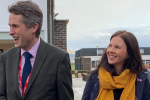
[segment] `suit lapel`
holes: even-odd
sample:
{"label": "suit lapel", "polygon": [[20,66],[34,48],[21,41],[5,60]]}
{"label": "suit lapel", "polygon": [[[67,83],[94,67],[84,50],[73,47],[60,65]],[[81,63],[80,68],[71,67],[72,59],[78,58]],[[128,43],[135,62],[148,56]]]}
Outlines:
{"label": "suit lapel", "polygon": [[18,72],[20,60],[20,49],[17,49],[15,53],[14,51],[14,55],[13,53],[11,58],[12,64],[12,66],[14,71],[13,72],[14,87],[15,87],[17,94],[21,100],[21,95],[19,90],[18,77]]}
{"label": "suit lapel", "polygon": [[30,88],[37,76],[45,60],[47,53],[45,50],[46,50],[45,42],[43,40],[42,42],[42,38],[37,52],[35,61],[33,67],[29,80],[25,95],[25,97]]}

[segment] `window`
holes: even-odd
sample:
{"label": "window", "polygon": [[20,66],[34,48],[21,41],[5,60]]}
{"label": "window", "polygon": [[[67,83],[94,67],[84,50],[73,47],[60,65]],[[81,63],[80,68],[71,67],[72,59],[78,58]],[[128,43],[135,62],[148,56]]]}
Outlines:
{"label": "window", "polygon": [[150,64],[150,60],[146,60],[146,63],[149,64]]}
{"label": "window", "polygon": [[103,49],[98,49],[97,52],[98,56],[99,55],[103,54]]}
{"label": "window", "polygon": [[140,53],[143,54],[144,53],[144,49],[140,49]]}
{"label": "window", "polygon": [[3,49],[0,49],[0,54],[4,53],[3,52]]}

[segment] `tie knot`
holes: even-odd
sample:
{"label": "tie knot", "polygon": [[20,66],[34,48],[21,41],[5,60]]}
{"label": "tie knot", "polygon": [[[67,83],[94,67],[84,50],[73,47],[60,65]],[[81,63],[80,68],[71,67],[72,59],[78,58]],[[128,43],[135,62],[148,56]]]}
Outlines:
{"label": "tie knot", "polygon": [[32,56],[29,52],[24,52],[25,59],[30,59]]}

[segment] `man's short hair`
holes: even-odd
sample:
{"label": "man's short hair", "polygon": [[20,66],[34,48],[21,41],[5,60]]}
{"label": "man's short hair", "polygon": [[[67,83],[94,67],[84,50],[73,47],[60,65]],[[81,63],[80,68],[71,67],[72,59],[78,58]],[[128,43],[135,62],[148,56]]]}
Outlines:
{"label": "man's short hair", "polygon": [[18,15],[22,15],[23,17],[22,22],[27,26],[25,27],[30,28],[32,27],[37,23],[39,26],[36,32],[36,37],[39,37],[43,21],[43,14],[40,8],[37,4],[32,1],[19,1],[13,4],[8,6],[8,11],[11,13]]}

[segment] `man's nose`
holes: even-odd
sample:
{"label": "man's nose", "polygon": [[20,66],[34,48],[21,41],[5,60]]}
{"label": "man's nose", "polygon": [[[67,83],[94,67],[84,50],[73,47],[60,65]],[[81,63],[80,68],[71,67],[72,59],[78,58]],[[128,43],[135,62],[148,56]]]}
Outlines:
{"label": "man's nose", "polygon": [[13,28],[10,27],[9,35],[13,35],[15,33],[13,29]]}

